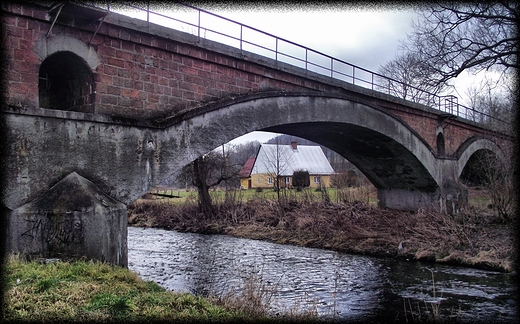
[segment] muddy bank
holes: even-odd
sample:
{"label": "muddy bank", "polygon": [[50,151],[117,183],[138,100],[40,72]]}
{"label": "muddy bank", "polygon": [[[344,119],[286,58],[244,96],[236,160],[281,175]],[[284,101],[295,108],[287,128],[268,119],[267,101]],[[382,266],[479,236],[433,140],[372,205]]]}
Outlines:
{"label": "muddy bank", "polygon": [[372,208],[362,203],[305,202],[293,200],[276,201],[261,199],[252,199],[245,203],[237,202],[218,204],[215,218],[207,218],[197,212],[197,207],[195,203],[171,204],[161,200],[138,200],[128,208],[129,225],[155,227],[186,232],[213,234],[224,234],[240,237],[270,241],[277,243],[328,249],[351,253],[435,262],[508,272],[514,271],[514,259],[516,255],[512,224],[505,224],[495,217],[471,210],[459,215],[446,215],[430,211],[407,212]]}

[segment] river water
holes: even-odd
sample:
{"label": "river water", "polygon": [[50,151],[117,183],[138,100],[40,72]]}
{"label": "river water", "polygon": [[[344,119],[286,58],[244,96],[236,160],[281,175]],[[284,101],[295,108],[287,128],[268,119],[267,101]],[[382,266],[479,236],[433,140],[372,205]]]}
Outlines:
{"label": "river water", "polygon": [[188,292],[198,295],[223,295],[229,292],[239,293],[244,291],[246,282],[263,288],[269,301],[271,315],[275,316],[292,311],[316,313],[320,318],[360,321],[384,317],[390,322],[395,319],[403,321],[407,315],[409,321],[417,321],[420,315],[422,320],[435,318],[449,320],[514,323],[518,321],[516,274],[507,274],[466,268],[344,254],[326,250],[283,245],[222,235],[204,235],[149,228],[128,227],[128,249],[129,269],[137,273],[145,280],[155,281],[166,289],[178,292]]}

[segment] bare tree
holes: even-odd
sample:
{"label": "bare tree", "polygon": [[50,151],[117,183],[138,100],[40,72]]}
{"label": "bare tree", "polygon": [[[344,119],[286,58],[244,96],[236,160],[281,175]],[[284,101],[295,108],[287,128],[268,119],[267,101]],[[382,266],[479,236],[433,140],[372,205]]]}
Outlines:
{"label": "bare tree", "polygon": [[475,153],[471,158],[464,170],[461,176],[468,185],[473,186],[477,185],[485,187],[488,191],[491,202],[489,206],[502,220],[508,222],[512,220],[516,206],[514,187],[514,183],[511,158],[511,152],[509,147],[504,147],[505,159],[501,159],[493,154],[492,152],[483,150]]}
{"label": "bare tree", "polygon": [[227,164],[228,156],[227,152],[222,154],[216,151],[212,151],[195,159],[192,163],[186,166],[179,176],[179,179],[187,179],[191,178],[192,185],[196,187],[198,192],[198,201],[199,211],[209,218],[213,217],[215,214],[215,209],[213,205],[211,197],[209,193],[209,189],[218,185],[222,182],[233,178],[237,176],[238,171]]}
{"label": "bare tree", "polygon": [[435,73],[429,65],[422,61],[419,56],[413,53],[408,52],[399,55],[394,59],[379,67],[379,73],[391,79],[382,78],[378,78],[378,82],[382,90],[400,98],[428,105],[432,104],[435,100],[434,96],[439,94],[449,86],[445,83],[437,83],[434,78]]}
{"label": "bare tree", "polygon": [[428,64],[438,83],[444,83],[456,77],[464,71],[471,70],[475,72],[492,69],[504,72],[511,68],[518,71],[519,64],[517,58],[519,51],[518,47],[520,38],[517,32],[518,12],[517,1],[500,1],[460,2],[451,1],[447,2],[438,2],[419,11],[421,18],[413,24],[414,30],[403,47],[418,56],[419,60]]}
{"label": "bare tree", "polygon": [[[512,143],[501,145],[505,157],[501,159],[489,152],[484,152],[480,154],[475,154],[473,166],[470,165],[465,176],[472,181],[485,185],[489,190],[491,201],[491,206],[502,220],[506,221],[510,221],[516,206],[513,173],[514,175],[514,158]],[[512,87],[507,87],[500,89],[498,84],[491,80],[484,80],[480,85],[469,88],[467,92],[471,105],[477,111],[485,114],[477,114],[475,120],[488,125],[492,129],[496,131],[514,136],[514,132],[513,125],[508,123],[497,123],[496,119],[488,117],[499,117],[503,120],[513,120],[515,111],[513,100]]]}
{"label": "bare tree", "polygon": [[491,128],[496,131],[507,134],[513,134],[513,126],[511,123],[497,122],[497,120],[501,120],[506,121],[513,120],[515,112],[515,106],[513,101],[514,95],[511,88],[506,86],[508,83],[498,84],[494,81],[485,78],[480,84],[469,87],[466,92],[469,99],[470,106],[474,109],[467,117],[475,121],[486,124]]}
{"label": "bare tree", "polygon": [[236,144],[231,147],[227,147],[230,154],[229,157],[229,163],[243,166],[250,157],[256,156],[260,147],[260,142],[256,141],[245,142],[247,143]]}
{"label": "bare tree", "polygon": [[291,166],[292,162],[292,154],[287,150],[291,150],[288,146],[279,144],[277,139],[275,145],[264,145],[259,154],[265,154],[265,157],[259,157],[260,160],[263,161],[263,166],[268,176],[273,182],[273,186],[277,194],[278,199],[280,199],[280,187],[281,189],[280,181],[283,175],[292,174]]}

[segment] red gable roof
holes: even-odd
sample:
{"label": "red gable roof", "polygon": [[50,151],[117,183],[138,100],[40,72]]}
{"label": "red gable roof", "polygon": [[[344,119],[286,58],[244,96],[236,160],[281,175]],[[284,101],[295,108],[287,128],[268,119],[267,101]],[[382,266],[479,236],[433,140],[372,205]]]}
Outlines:
{"label": "red gable roof", "polygon": [[239,172],[239,178],[248,178],[250,175],[255,162],[255,158],[254,157],[250,157],[252,158],[249,158]]}

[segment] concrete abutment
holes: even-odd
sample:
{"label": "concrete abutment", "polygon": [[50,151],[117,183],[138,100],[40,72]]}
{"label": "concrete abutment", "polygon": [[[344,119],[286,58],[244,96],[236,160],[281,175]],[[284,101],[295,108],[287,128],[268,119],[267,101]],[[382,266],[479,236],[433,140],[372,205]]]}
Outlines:
{"label": "concrete abutment", "polygon": [[450,214],[456,214],[461,212],[468,206],[468,188],[459,181],[448,177],[443,183],[442,187],[432,192],[426,191],[420,191],[411,189],[389,188],[378,189],[377,194],[379,208],[387,208],[400,210],[415,211],[419,209],[428,209]]}
{"label": "concrete abutment", "polygon": [[92,182],[73,172],[51,188],[41,197],[10,212],[8,217],[7,246],[7,253],[20,253],[27,256],[49,258],[72,259],[79,259],[83,258],[102,261],[112,264],[127,267],[128,263],[127,250],[127,206],[102,193]]}
{"label": "concrete abutment", "polygon": [[378,206],[380,208],[386,208],[411,211],[415,211],[421,208],[429,209],[438,204],[439,198],[440,197],[439,192],[423,192],[411,189],[391,188],[383,188],[377,190]]}

